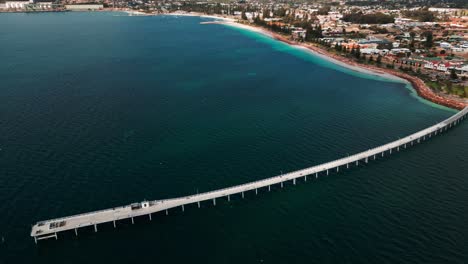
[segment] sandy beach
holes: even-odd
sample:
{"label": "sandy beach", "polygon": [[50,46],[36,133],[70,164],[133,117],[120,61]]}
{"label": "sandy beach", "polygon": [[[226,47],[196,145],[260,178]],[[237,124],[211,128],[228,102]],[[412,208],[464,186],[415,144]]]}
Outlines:
{"label": "sandy beach", "polygon": [[[350,69],[356,71],[402,81],[409,82],[420,97],[440,105],[460,110],[468,106],[467,100],[463,99],[441,94],[437,94],[433,91],[420,79],[416,77],[396,70],[385,68],[381,68],[373,65],[361,64],[351,59],[335,54],[329,52],[311,43],[296,42],[291,40],[284,36],[260,27],[239,23],[232,19],[214,23],[219,23],[244,29],[260,33],[293,46],[306,49],[318,56],[331,62]],[[208,16],[213,17],[220,18],[215,16]]]}
{"label": "sandy beach", "polygon": [[174,12],[161,15],[182,16],[195,16],[216,19],[216,21],[203,22],[203,24],[222,24],[239,28],[259,33],[301,49],[305,49],[313,54],[340,66],[345,67],[354,71],[360,72],[368,74],[410,83],[419,96],[434,103],[448,107],[460,110],[468,106],[468,100],[449,95],[436,93],[425,84],[422,80],[417,77],[392,69],[378,67],[374,65],[362,64],[348,58],[330,52],[318,46],[311,43],[297,42],[291,40],[287,37],[258,26],[250,25],[239,23],[236,18],[219,16],[193,12],[189,13],[185,12]]}

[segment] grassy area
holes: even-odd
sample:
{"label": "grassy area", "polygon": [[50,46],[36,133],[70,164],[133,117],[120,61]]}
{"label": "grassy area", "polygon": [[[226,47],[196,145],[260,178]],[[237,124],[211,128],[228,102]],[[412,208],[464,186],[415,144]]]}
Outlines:
{"label": "grassy area", "polygon": [[461,97],[468,98],[468,87],[466,86],[456,84],[452,84],[432,81],[426,81],[425,83],[432,89],[436,91],[445,92],[449,94],[452,94],[457,95]]}

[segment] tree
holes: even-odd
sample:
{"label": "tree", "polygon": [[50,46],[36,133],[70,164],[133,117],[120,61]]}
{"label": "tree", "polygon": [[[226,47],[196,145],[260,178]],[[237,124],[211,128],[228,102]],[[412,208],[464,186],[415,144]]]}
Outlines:
{"label": "tree", "polygon": [[377,56],[376,62],[378,66],[379,65],[380,66],[381,65],[382,57],[380,54]]}
{"label": "tree", "polygon": [[355,57],[358,59],[360,59],[361,55],[360,48],[358,47],[355,52]]}
{"label": "tree", "polygon": [[428,8],[425,8],[417,10],[412,10],[402,11],[403,16],[411,18],[416,19],[421,22],[434,22],[436,19],[436,15],[435,13],[428,10]]}
{"label": "tree", "polygon": [[452,93],[452,82],[451,81],[447,81],[446,84],[446,88],[447,92]]}
{"label": "tree", "polygon": [[394,23],[394,17],[389,15],[385,15],[385,14],[379,12],[371,14],[364,14],[360,11],[353,10],[351,13],[346,13],[348,14],[343,15],[343,21],[361,24],[383,24]]}
{"label": "tree", "polygon": [[245,11],[242,11],[242,13],[241,17],[243,20],[247,20],[248,19],[246,15]]}
{"label": "tree", "polygon": [[416,34],[414,31],[412,31],[408,34],[410,34],[410,45],[409,45],[411,49],[414,49],[414,45],[415,39],[414,41]]}
{"label": "tree", "polygon": [[424,34],[425,38],[426,37],[425,45],[428,49],[429,48],[433,46],[433,35],[432,31],[428,31],[424,32]]}
{"label": "tree", "polygon": [[328,12],[330,12],[331,8],[330,6],[327,6],[319,8],[318,12],[316,13],[319,15],[328,15]]}
{"label": "tree", "polygon": [[455,69],[451,69],[450,74],[450,78],[453,80],[457,79],[458,77],[457,73],[456,73]]}

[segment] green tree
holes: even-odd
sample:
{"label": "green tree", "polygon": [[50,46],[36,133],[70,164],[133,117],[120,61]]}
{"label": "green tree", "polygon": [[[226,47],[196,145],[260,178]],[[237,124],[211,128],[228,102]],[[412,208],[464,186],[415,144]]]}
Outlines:
{"label": "green tree", "polygon": [[355,56],[358,60],[359,58],[360,60],[361,56],[360,48],[358,47],[355,52]]}
{"label": "green tree", "polygon": [[432,31],[428,31],[424,32],[424,34],[425,38],[426,36],[425,47],[429,48],[433,46],[433,35]]}
{"label": "green tree", "polygon": [[328,12],[330,12],[331,8],[330,6],[326,6],[319,8],[319,9],[317,13],[319,15],[328,15]]}
{"label": "green tree", "polygon": [[450,74],[450,78],[453,80],[458,79],[458,76],[455,70],[456,69],[451,69]]}
{"label": "green tree", "polygon": [[382,56],[379,54],[377,57],[376,61],[377,65],[379,65],[380,66],[382,62]]}
{"label": "green tree", "polygon": [[241,17],[243,20],[247,20],[248,19],[246,15],[245,11],[242,11],[242,13]]}

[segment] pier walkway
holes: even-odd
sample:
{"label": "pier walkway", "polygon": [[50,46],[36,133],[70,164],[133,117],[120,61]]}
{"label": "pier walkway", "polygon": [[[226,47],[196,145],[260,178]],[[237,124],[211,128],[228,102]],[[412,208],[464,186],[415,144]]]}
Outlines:
{"label": "pier walkway", "polygon": [[441,133],[458,124],[468,116],[468,106],[447,119],[435,125],[412,134],[408,136],[378,147],[336,160],[318,165],[269,178],[239,185],[203,193],[170,199],[149,201],[145,201],[124,206],[70,216],[49,220],[41,221],[32,226],[31,235],[37,244],[38,240],[53,238],[57,239],[57,233],[69,230],[74,230],[75,234],[78,235],[78,229],[84,227],[93,226],[96,232],[99,224],[108,223],[112,222],[115,228],[117,221],[124,219],[131,219],[133,223],[135,217],[147,215],[151,221],[151,214],[154,213],[164,211],[168,214],[168,209],[179,207],[184,211],[184,205],[193,204],[197,203],[200,208],[200,202],[207,201],[212,201],[215,206],[217,198],[226,197],[229,202],[232,195],[240,194],[243,198],[246,191],[254,191],[257,193],[259,188],[268,188],[269,192],[272,185],[280,184],[282,188],[285,181],[291,181],[295,185],[297,179],[302,178],[307,182],[307,177],[316,178],[323,174],[327,175],[333,171],[337,172],[341,169],[348,168],[353,165],[359,165],[359,163],[367,163],[379,156],[383,157],[392,153],[429,139],[434,136]]}

